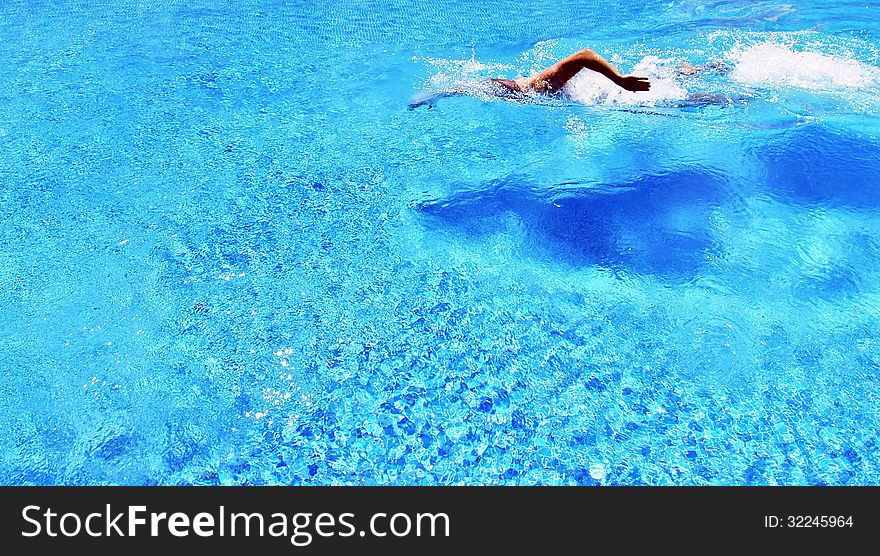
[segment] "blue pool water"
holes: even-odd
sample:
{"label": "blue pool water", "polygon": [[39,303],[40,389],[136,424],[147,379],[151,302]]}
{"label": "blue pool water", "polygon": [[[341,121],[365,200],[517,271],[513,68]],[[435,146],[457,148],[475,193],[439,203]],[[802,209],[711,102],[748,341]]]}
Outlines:
{"label": "blue pool water", "polygon": [[[880,484],[880,119],[880,2],[750,1],[393,0],[301,1],[7,0],[0,5],[0,222],[0,483],[11,484]],[[432,108],[406,109],[412,94],[528,73],[588,45],[628,72],[644,73],[655,82],[651,93],[623,94],[596,77],[580,75],[570,86],[569,99],[520,104],[475,95],[442,99]],[[722,61],[729,73],[677,77],[675,63]],[[715,103],[688,102],[695,92],[721,95]]]}

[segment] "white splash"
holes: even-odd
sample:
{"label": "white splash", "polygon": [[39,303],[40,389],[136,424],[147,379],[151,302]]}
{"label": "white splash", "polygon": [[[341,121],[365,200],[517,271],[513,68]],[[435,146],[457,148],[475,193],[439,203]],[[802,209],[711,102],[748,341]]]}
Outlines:
{"label": "white splash", "polygon": [[565,92],[570,99],[586,104],[595,105],[654,106],[658,104],[687,99],[688,93],[676,79],[676,70],[674,62],[654,56],[646,56],[634,67],[631,74],[649,78],[651,85],[650,91],[635,93],[622,89],[603,76],[594,72],[583,70],[567,84]]}
{"label": "white splash", "polygon": [[829,55],[814,51],[797,51],[789,46],[772,42],[763,42],[744,47],[738,46],[733,48],[728,56],[735,65],[730,77],[741,83],[754,86],[791,87],[817,91],[845,91],[880,86],[880,68],[863,63],[855,59]]}
{"label": "white splash", "polygon": [[457,88],[463,84],[472,84],[481,82],[488,76],[500,75],[506,73],[511,67],[503,64],[488,64],[477,60],[473,52],[471,58],[467,59],[421,58],[414,57],[413,61],[426,63],[435,69],[434,73],[429,79],[429,88],[433,90],[447,89],[453,87]]}
{"label": "white splash", "polygon": [[477,60],[473,52],[471,58],[467,59],[422,58],[414,57],[412,61],[425,63],[433,67],[434,71],[425,85],[424,90],[414,95],[410,102],[418,102],[425,98],[430,97],[438,93],[449,93],[470,95],[486,101],[498,100],[491,95],[491,88],[486,83],[486,79],[493,76],[504,75],[510,70],[511,66],[500,64],[485,63]]}

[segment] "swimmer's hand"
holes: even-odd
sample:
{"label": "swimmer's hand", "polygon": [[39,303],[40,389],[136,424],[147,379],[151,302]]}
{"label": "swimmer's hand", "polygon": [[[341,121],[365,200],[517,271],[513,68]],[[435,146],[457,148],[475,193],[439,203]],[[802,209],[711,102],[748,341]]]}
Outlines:
{"label": "swimmer's hand", "polygon": [[650,90],[651,86],[647,78],[634,76],[624,76],[616,80],[617,85],[626,90],[634,92],[645,91]]}

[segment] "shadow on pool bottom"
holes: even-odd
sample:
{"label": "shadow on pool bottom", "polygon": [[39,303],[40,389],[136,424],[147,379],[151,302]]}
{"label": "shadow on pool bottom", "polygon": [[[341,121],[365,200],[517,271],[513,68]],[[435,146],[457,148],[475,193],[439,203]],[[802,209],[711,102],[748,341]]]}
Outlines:
{"label": "shadow on pool bottom", "polygon": [[509,176],[445,198],[422,201],[415,206],[431,225],[456,229],[468,234],[478,236],[494,232],[502,214],[513,213],[520,218],[542,253],[556,261],[578,266],[600,265],[615,270],[654,275],[677,281],[691,279],[720,247],[711,237],[709,213],[731,200],[733,196],[724,180],[715,173],[699,168],[689,168],[679,171],[645,175],[629,182],[600,187],[567,187],[563,190],[553,190],[537,185],[526,176]]}
{"label": "shadow on pool bottom", "polygon": [[839,207],[862,211],[877,211],[880,207],[880,143],[877,139],[838,131],[818,125],[799,127],[770,142],[756,153],[766,170],[769,193],[784,203],[809,207]]}

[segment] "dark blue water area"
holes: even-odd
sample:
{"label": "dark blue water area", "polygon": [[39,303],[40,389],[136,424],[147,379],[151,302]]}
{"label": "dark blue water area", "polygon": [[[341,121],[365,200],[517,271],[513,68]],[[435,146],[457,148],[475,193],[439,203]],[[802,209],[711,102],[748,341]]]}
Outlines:
{"label": "dark blue water area", "polygon": [[770,193],[784,202],[811,207],[838,207],[861,211],[876,212],[880,204],[880,174],[877,169],[880,158],[880,138],[857,131],[814,125],[793,130],[773,140],[761,149],[758,155],[765,165],[767,176],[767,183]]}
{"label": "dark blue water area", "polygon": [[[564,196],[538,196],[522,177],[493,182],[490,187],[453,198],[421,203],[417,209],[449,226],[476,231],[500,212],[511,211],[520,217],[545,251],[544,257],[574,265],[599,265],[640,274],[647,273],[678,280],[691,278],[715,249],[706,219],[708,211],[726,201],[732,193],[717,174],[695,169],[657,175],[648,175],[626,183],[592,187],[581,191],[568,187]],[[684,207],[693,216],[692,225],[686,228],[675,226],[668,221],[670,212]]]}

